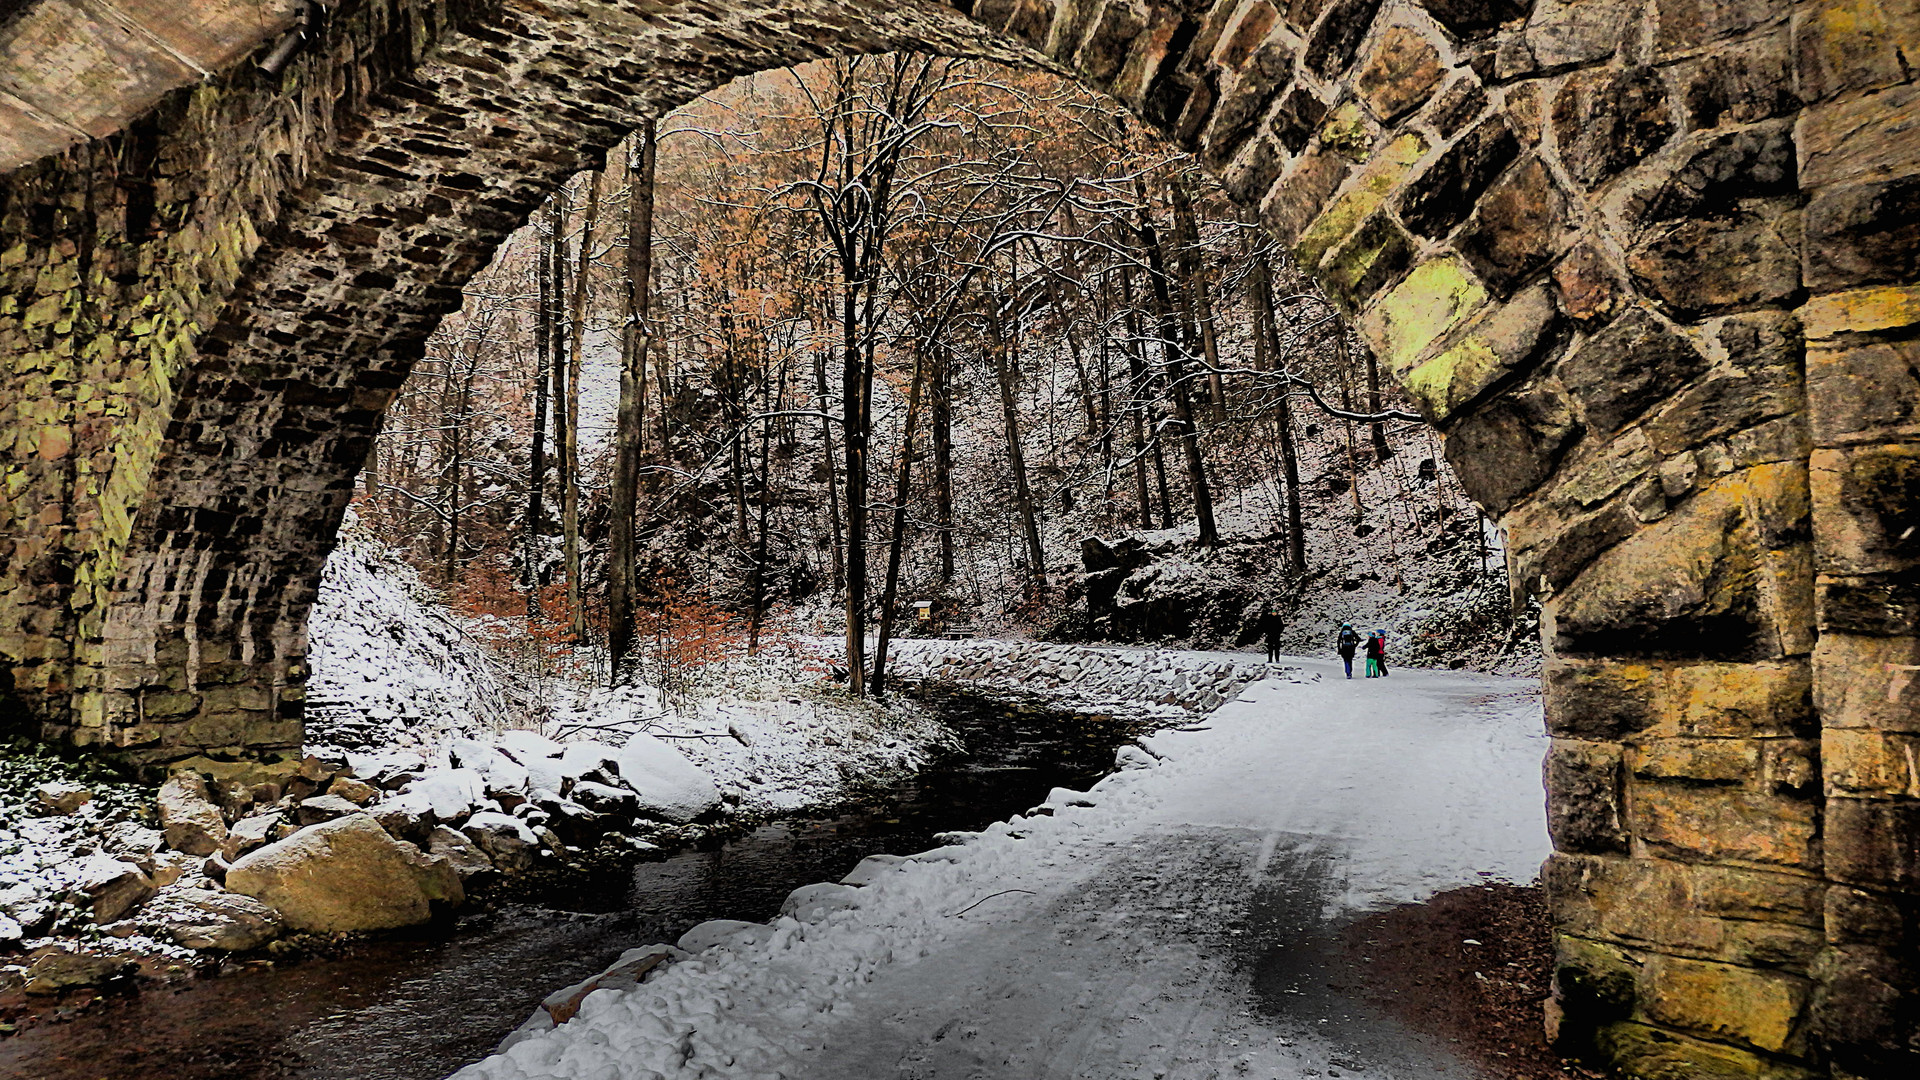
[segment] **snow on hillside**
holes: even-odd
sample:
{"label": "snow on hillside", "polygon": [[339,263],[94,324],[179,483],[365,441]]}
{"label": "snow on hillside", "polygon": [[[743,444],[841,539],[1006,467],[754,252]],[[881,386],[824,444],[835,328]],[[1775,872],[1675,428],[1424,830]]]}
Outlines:
{"label": "snow on hillside", "polygon": [[309,622],[308,752],[326,755],[375,748],[427,750],[451,737],[507,727],[520,718],[505,673],[472,632],[421,583],[416,572],[372,538],[356,532],[350,519],[325,567],[320,592]]}

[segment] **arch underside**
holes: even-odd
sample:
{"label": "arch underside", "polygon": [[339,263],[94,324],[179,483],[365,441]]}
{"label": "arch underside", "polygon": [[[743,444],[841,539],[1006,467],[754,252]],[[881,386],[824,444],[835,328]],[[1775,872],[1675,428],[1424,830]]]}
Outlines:
{"label": "arch underside", "polygon": [[[1546,597],[1549,814],[1557,853],[1546,869],[1561,947],[1556,1002],[1565,1035],[1649,1073],[1671,1066],[1698,1075],[1877,1075],[1913,1063],[1920,1015],[1920,787],[1909,765],[1920,730],[1902,674],[1918,664],[1920,447],[1914,206],[1920,203],[1920,103],[1908,64],[1920,51],[1920,16],[1869,0],[1540,0],[1227,0],[1156,5],[1110,0],[983,0],[954,9],[899,3],[384,3],[342,4],[278,80],[242,62],[283,34],[292,5],[195,51],[161,25],[174,66],[80,116],[47,115],[84,71],[0,101],[61,139],[95,137],[0,179],[0,342],[13,364],[0,598],[0,671],[50,734],[145,762],[298,748],[307,610],[354,479],[385,408],[462,286],[563,178],[595,161],[636,123],[738,75],[846,53],[907,48],[1057,67],[1112,95],[1201,160],[1295,252],[1438,425],[1462,483],[1509,531],[1517,586]],[[0,49],[19,62],[18,28],[55,10],[49,2],[0,25]]]}

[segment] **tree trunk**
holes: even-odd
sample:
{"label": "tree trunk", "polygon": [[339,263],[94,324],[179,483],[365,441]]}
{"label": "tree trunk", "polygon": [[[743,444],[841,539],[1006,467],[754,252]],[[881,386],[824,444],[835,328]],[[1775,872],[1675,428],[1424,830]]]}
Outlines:
{"label": "tree trunk", "polygon": [[583,644],[587,637],[582,590],[579,521],[579,462],[578,429],[579,385],[583,363],[583,339],[592,252],[593,232],[598,213],[599,187],[597,173],[588,173],[586,183],[588,198],[574,276],[570,318],[570,346],[567,360],[566,435],[562,449],[566,481],[563,493],[563,535],[567,599],[570,611],[569,637],[575,645]]}
{"label": "tree trunk", "polygon": [[1179,254],[1181,284],[1194,318],[1208,369],[1207,379],[1211,417],[1217,422],[1226,420],[1226,395],[1220,367],[1216,327],[1201,257],[1202,250],[1192,200],[1184,183],[1177,179],[1171,185]]}
{"label": "tree trunk", "polygon": [[534,387],[534,407],[525,549],[524,577],[527,588],[527,610],[530,619],[538,618],[540,611],[540,585],[538,571],[540,540],[544,510],[544,489],[546,469],[546,434],[550,391],[553,318],[552,268],[559,225],[558,202],[550,202],[536,262],[537,306],[535,319],[536,371]]}
{"label": "tree trunk", "polygon": [[876,698],[883,697],[886,686],[886,666],[895,618],[901,562],[907,526],[914,436],[921,398],[921,362],[917,357],[909,388],[907,409],[903,427],[901,459],[896,487],[887,566],[880,610],[880,624],[874,662],[872,693]]}
{"label": "tree trunk", "polygon": [[[821,420],[821,432],[828,491],[827,507],[830,526],[831,556],[833,591],[838,594],[845,586],[845,572],[839,496],[837,480],[838,465],[833,445],[831,421],[823,416]],[[824,413],[827,407],[829,390],[825,372],[826,357],[824,353],[814,353],[817,407]]]}
{"label": "tree trunk", "polygon": [[[1131,377],[1130,408],[1139,523],[1143,530],[1153,529],[1153,504],[1148,483],[1148,450],[1146,426],[1150,396],[1150,378],[1144,357],[1144,343],[1131,283],[1131,270],[1125,267],[1120,270],[1127,337],[1126,347]],[[1163,463],[1159,470],[1159,489],[1165,527],[1171,527],[1170,511],[1167,507],[1168,492]],[[1156,431],[1153,460],[1160,462]]]}
{"label": "tree trunk", "polygon": [[[1292,431],[1289,399],[1283,386],[1275,402],[1274,413],[1282,467],[1288,531],[1289,564],[1297,574],[1306,570],[1303,521],[1297,454]],[[1282,366],[1276,314],[1272,306],[1271,275],[1265,252],[1256,251],[1247,281],[1256,323],[1256,369],[1275,370]]]}
{"label": "tree trunk", "polygon": [[846,652],[850,693],[857,698],[865,694],[866,562],[867,473],[867,428],[865,422],[863,379],[865,364],[860,345],[858,291],[860,287],[859,269],[848,266],[843,282],[842,326],[843,342],[842,397],[846,479]]}
{"label": "tree trunk", "polygon": [[[1366,348],[1366,371],[1368,390],[1369,411],[1377,415],[1383,410],[1379,364],[1376,356],[1371,348]],[[1394,455],[1384,434],[1384,421],[1376,419],[1369,424],[1374,452],[1377,462],[1385,462]]]}
{"label": "tree trunk", "polygon": [[656,122],[649,117],[634,136],[628,158],[629,190],[626,265],[626,318],[623,331],[618,410],[614,434],[614,460],[611,480],[609,538],[607,562],[609,660],[612,685],[618,686],[629,680],[635,629],[635,519],[637,514],[639,464],[645,425],[646,361],[650,338],[647,321],[650,314],[651,249],[656,151]]}
{"label": "tree trunk", "polygon": [[930,391],[934,478],[935,521],[939,536],[939,568],[941,585],[950,585],[955,575],[955,546],[953,529],[951,383],[952,367],[948,350],[943,343],[929,343],[933,353]]}
{"label": "tree trunk", "polygon": [[1214,547],[1219,543],[1210,492],[1186,383],[1168,279],[1155,227],[1143,207],[1140,219],[1140,236],[1148,257],[1151,292],[1157,310],[1163,359],[1186,464],[1198,530],[1198,544],[1203,547]]}
{"label": "tree trunk", "polygon": [[1014,373],[1007,357],[1007,338],[996,308],[989,315],[993,325],[992,357],[1002,405],[1008,457],[1015,484],[1016,497],[1029,563],[1029,581],[1037,594],[1044,594],[1047,586],[1043,550],[1037,525],[1034,501],[1028,479],[1021,436]]}

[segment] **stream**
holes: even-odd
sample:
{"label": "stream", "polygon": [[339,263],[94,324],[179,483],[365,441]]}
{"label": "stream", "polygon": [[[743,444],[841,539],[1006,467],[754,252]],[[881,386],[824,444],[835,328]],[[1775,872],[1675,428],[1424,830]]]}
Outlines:
{"label": "stream", "polygon": [[518,905],[462,919],[454,928],[357,943],[338,958],[315,958],[163,986],[104,1002],[65,1021],[38,1024],[0,1042],[0,1078],[10,1080],[435,1080],[486,1054],[553,990],[597,973],[627,948],[669,940],[706,919],[770,920],[792,888],[839,878],[871,853],[910,854],[931,848],[938,832],[979,829],[1037,805],[1055,785],[1085,789],[1111,768],[1115,748],[1138,730],[1133,725],[958,695],[926,699],[961,735],[966,750],[931,764],[913,779],[868,796],[858,808],[776,821],[723,841],[634,866],[626,903],[613,912],[596,896],[587,912]]}

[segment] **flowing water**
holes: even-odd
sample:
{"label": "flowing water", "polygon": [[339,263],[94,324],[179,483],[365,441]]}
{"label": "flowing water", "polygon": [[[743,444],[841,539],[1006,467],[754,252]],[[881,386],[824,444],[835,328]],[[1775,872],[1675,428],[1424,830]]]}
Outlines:
{"label": "flowing water", "polygon": [[1116,722],[950,696],[930,701],[962,735],[967,750],[932,765],[912,780],[869,797],[858,810],[781,820],[713,845],[636,865],[625,905],[608,912],[602,896],[577,904],[590,912],[518,906],[469,918],[453,929],[355,944],[345,955],[198,979],[103,1003],[65,1022],[36,1024],[0,1042],[0,1079],[23,1080],[434,1080],[485,1054],[528,1016],[547,993],[600,971],[625,948],[674,939],[695,924],[714,918],[768,921],[794,887],[839,878],[870,853],[909,854],[932,847],[938,831],[975,830],[1032,807],[1055,786],[1085,788],[1110,768],[1115,747],[1138,729]]}

